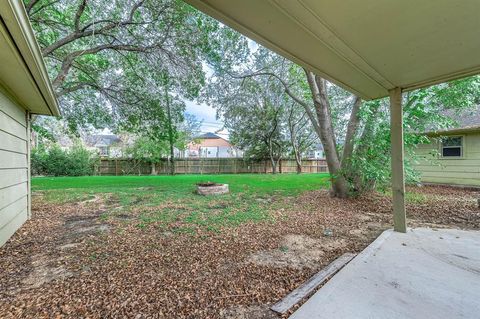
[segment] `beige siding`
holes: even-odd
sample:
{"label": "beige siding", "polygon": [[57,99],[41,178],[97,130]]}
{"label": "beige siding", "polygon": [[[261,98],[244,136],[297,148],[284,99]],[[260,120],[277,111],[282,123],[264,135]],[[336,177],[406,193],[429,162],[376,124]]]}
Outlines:
{"label": "beige siding", "polygon": [[432,139],[430,144],[424,144],[419,146],[415,153],[421,157],[415,167],[420,172],[422,182],[448,184],[480,186],[480,132],[474,133],[460,134],[454,134],[464,136],[463,155],[461,158],[454,158],[444,159],[436,155],[431,155],[439,150],[438,144]]}
{"label": "beige siding", "polygon": [[0,90],[0,246],[4,244],[27,219],[29,215],[29,183],[28,152],[27,133],[28,129],[25,110],[19,107]]}

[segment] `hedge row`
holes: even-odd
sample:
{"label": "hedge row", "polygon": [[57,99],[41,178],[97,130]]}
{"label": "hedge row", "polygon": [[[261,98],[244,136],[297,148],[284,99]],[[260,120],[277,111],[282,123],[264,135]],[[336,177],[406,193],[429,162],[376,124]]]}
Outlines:
{"label": "hedge row", "polygon": [[74,176],[93,175],[95,166],[98,162],[98,156],[92,152],[91,152],[80,146],[75,146],[68,150],[62,150],[59,146],[55,146],[48,149],[40,148],[32,149],[31,156],[31,167],[33,175],[62,176]]}

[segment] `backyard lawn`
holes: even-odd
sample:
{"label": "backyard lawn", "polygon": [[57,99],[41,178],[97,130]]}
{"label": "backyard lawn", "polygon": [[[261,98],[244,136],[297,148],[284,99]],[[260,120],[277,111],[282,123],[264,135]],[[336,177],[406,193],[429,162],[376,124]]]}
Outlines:
{"label": "backyard lawn", "polygon": [[[347,200],[332,199],[328,193],[328,176],[324,174],[284,175],[213,175],[36,178],[32,179],[33,201],[33,216],[0,251],[0,318],[36,317],[84,317],[95,318],[118,317],[145,318],[278,318],[267,308],[344,252],[360,252],[385,229],[391,227],[391,206],[389,194],[374,193]],[[480,212],[476,206],[476,191],[442,187],[409,187],[406,195],[410,226],[480,228]],[[194,193],[196,183],[208,181],[230,184],[231,194],[205,198]]]}

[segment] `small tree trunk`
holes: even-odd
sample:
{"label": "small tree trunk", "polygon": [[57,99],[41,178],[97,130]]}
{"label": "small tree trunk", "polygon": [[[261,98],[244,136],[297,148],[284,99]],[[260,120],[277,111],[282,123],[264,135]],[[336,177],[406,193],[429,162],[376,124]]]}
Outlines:
{"label": "small tree trunk", "polygon": [[272,167],[272,174],[276,174],[276,162],[271,156],[270,159]]}
{"label": "small tree trunk", "polygon": [[297,174],[303,173],[302,172],[301,155],[298,149],[298,147],[293,138],[292,138],[291,142],[294,153],[294,155],[296,163],[296,170]]}
{"label": "small tree trunk", "polygon": [[152,162],[151,163],[151,175],[157,175],[156,167],[156,163]]}
{"label": "small tree trunk", "polygon": [[293,150],[296,163],[296,171],[299,175],[302,171],[301,160],[301,156],[299,150],[299,145],[297,144],[295,127],[296,125],[293,120],[293,114],[294,110],[292,105],[288,119],[288,126],[290,133],[290,141]]}
{"label": "small tree trunk", "polygon": [[170,171],[170,175],[175,175],[175,169],[174,148],[174,144],[173,127],[171,114],[169,96],[168,89],[166,85],[165,87],[166,103],[167,108],[168,126],[168,134],[169,138],[170,154],[169,161]]}
{"label": "small tree trunk", "polygon": [[295,152],[295,156],[296,164],[297,165],[296,170],[297,174],[301,174],[302,172],[302,165],[301,158],[297,152]]}
{"label": "small tree trunk", "polygon": [[269,139],[267,144],[268,146],[269,156],[272,167],[272,174],[276,174],[276,162],[274,157],[273,144],[271,139]]}

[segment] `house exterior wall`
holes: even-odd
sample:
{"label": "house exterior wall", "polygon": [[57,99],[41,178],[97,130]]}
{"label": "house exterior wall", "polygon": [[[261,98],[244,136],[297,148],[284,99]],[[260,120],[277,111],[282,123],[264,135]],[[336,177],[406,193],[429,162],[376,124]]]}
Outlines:
{"label": "house exterior wall", "polygon": [[184,158],[196,158],[200,157],[205,158],[231,158],[242,157],[243,153],[235,148],[226,140],[222,138],[218,138],[216,139],[201,139],[196,142],[189,143],[184,153]]}
{"label": "house exterior wall", "polygon": [[225,146],[219,146],[218,148],[218,152],[217,154],[219,158],[225,158],[236,157],[232,148],[233,147]]}
{"label": "house exterior wall", "polygon": [[323,159],[325,158],[323,150],[313,150],[307,154],[307,158],[310,159]]}
{"label": "house exterior wall", "polygon": [[29,157],[30,143],[28,143],[29,131],[30,130],[26,110],[18,106],[0,89],[0,245],[1,247],[28,218],[30,214],[30,186]]}
{"label": "house exterior wall", "polygon": [[202,146],[199,151],[200,157],[210,158],[214,158],[218,157],[218,147],[216,146]]}
{"label": "house exterior wall", "polygon": [[439,152],[440,145],[434,138],[430,138],[431,142],[430,144],[419,145],[415,152],[420,158],[418,162],[414,166],[421,175],[421,182],[432,183],[462,185],[480,186],[480,132],[471,132],[473,133],[451,134],[442,134],[446,136],[463,136],[463,155],[459,158],[443,158],[435,153]]}

